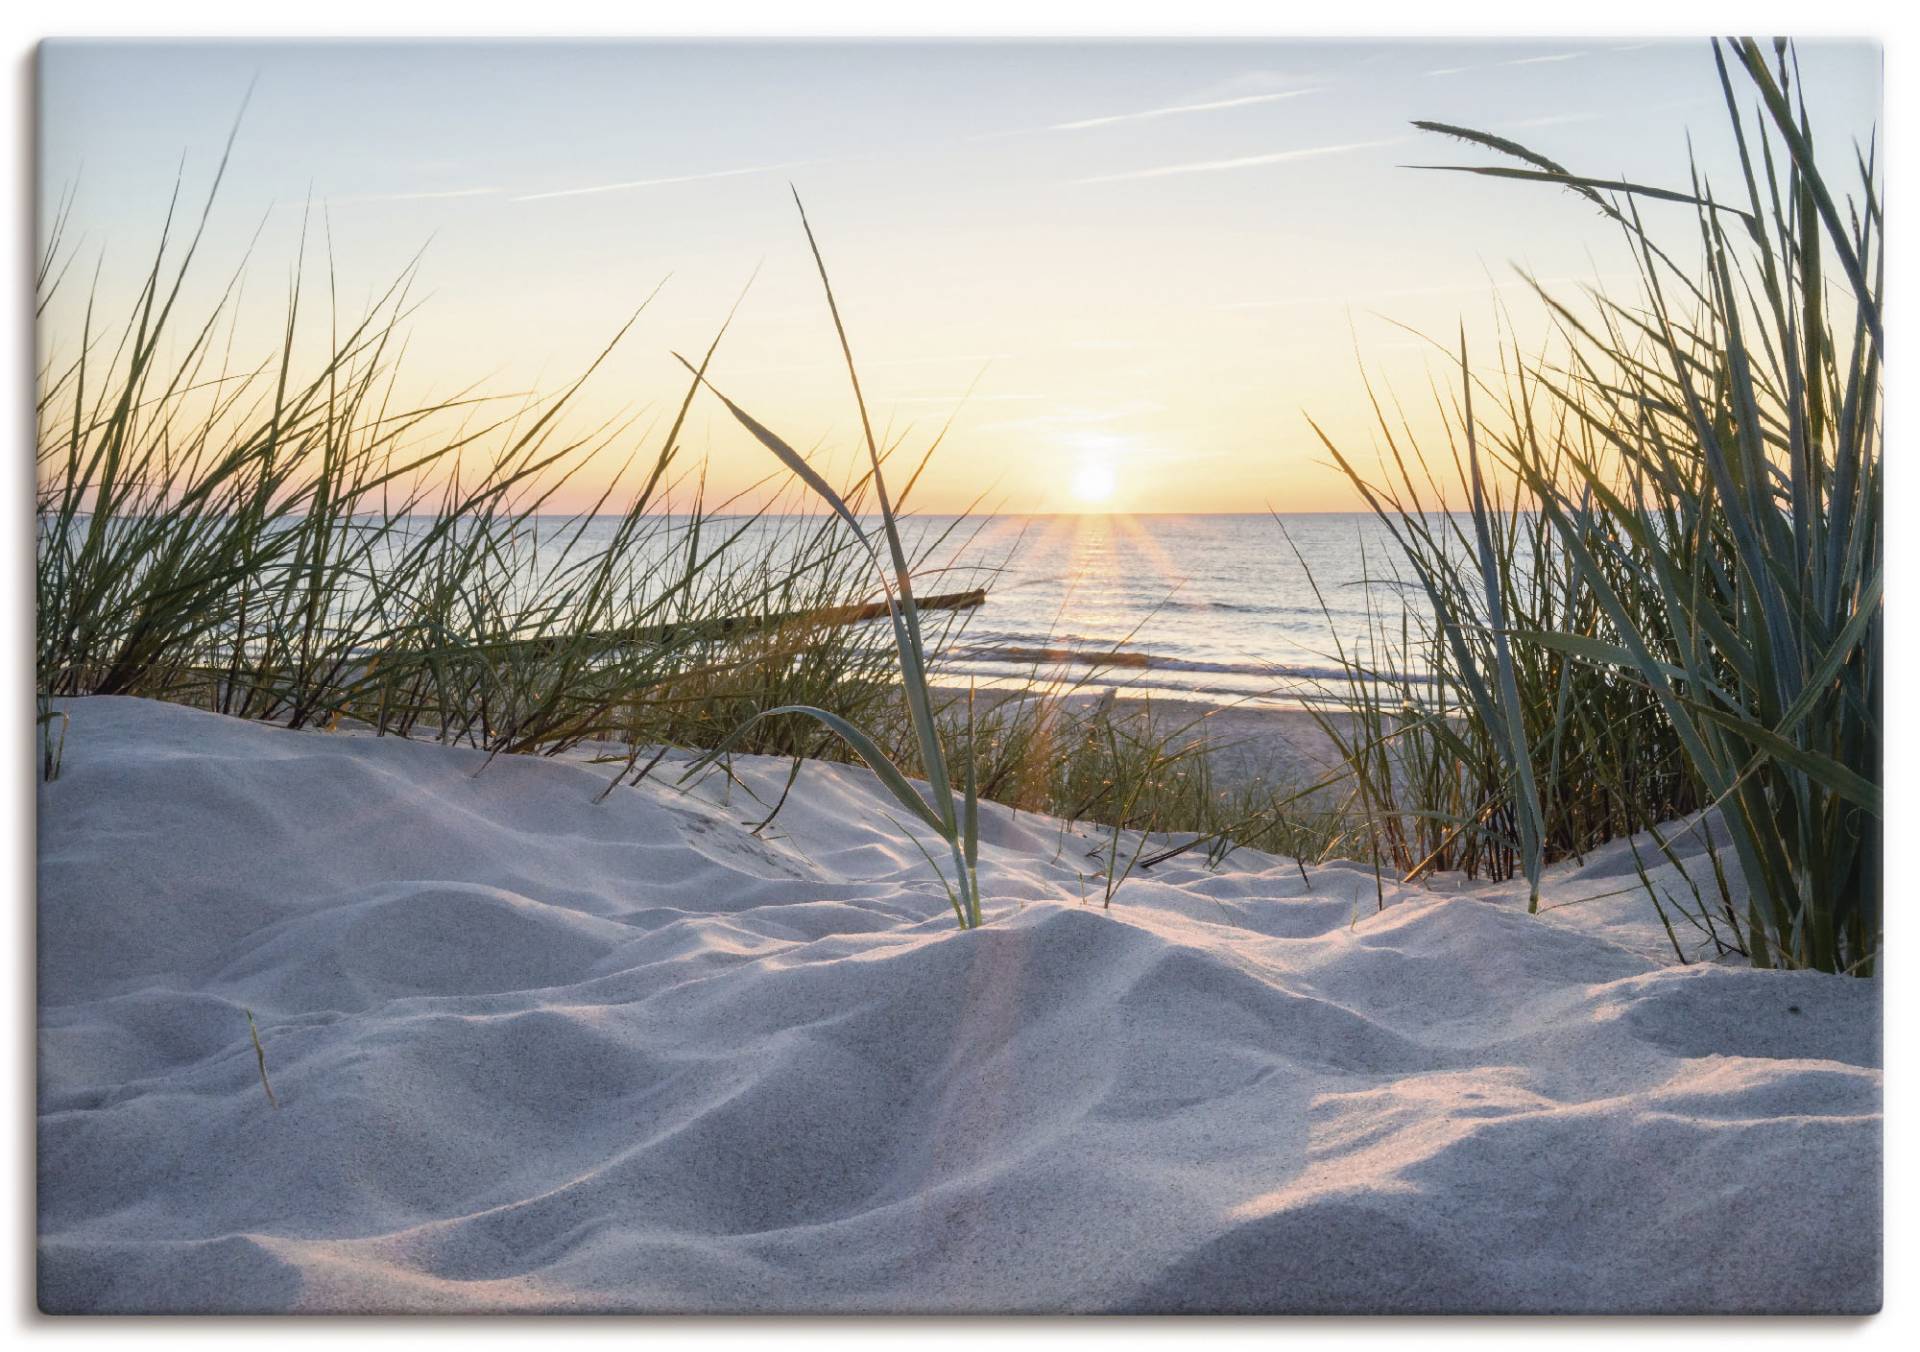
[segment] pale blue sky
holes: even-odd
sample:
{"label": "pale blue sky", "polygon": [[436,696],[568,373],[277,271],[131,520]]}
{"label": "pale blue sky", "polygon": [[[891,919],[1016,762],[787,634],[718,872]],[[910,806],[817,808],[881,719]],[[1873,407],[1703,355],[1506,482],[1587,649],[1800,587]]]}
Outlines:
{"label": "pale blue sky", "polygon": [[[71,184],[85,270],[104,249],[102,292],[121,295],[143,263],[182,157],[196,203],[249,81],[257,82],[205,248],[207,284],[222,283],[258,227],[240,342],[271,343],[308,196],[326,207],[343,299],[380,285],[429,239],[408,361],[420,390],[441,392],[486,376],[500,390],[560,384],[665,277],[667,285],[593,388],[588,412],[663,405],[679,393],[670,350],[701,348],[756,265],[763,269],[714,370],[721,387],[795,442],[845,454],[855,424],[786,183],[799,187],[820,234],[879,417],[934,424],[984,367],[924,505],[954,507],[983,486],[1013,509],[1071,508],[1071,482],[1090,460],[1113,467],[1117,505],[1149,511],[1345,507],[1339,479],[1321,467],[1302,410],[1366,447],[1356,361],[1418,393],[1428,354],[1374,311],[1445,336],[1464,315],[1477,342],[1489,339],[1494,280],[1515,260],[1548,277],[1610,277],[1626,265],[1614,234],[1590,209],[1554,189],[1401,169],[1410,162],[1488,162],[1488,156],[1412,131],[1415,116],[1464,123],[1513,136],[1581,170],[1683,184],[1690,127],[1706,170],[1734,187],[1724,111],[1705,42],[1586,42],[734,44],[49,44],[41,60],[43,202]],[[1868,45],[1806,44],[1801,56],[1817,123],[1840,146],[1871,129],[1879,104],[1879,52]],[[762,471],[765,458],[708,407],[693,430],[723,489]],[[74,323],[72,306],[49,312],[56,346]]]}

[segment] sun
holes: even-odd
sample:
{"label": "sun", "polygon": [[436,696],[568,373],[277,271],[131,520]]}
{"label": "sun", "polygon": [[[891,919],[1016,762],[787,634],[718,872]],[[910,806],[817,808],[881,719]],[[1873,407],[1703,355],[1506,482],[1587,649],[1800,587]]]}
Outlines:
{"label": "sun", "polygon": [[1088,459],[1082,461],[1072,481],[1072,492],[1076,500],[1084,504],[1093,505],[1107,502],[1111,499],[1117,486],[1115,472],[1111,463],[1100,459]]}

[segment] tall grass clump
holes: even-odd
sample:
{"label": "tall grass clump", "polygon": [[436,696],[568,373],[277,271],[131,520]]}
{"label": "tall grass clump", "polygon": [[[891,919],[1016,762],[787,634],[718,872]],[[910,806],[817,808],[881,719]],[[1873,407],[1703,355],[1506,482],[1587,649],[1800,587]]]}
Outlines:
{"label": "tall grass clump", "polygon": [[[1565,187],[1618,226],[1641,275],[1631,300],[1593,290],[1579,307],[1534,284],[1556,325],[1553,355],[1506,361],[1498,388],[1462,364],[1446,459],[1391,442],[1392,474],[1376,484],[1339,459],[1404,545],[1428,603],[1425,635],[1447,708],[1422,726],[1496,753],[1505,767],[1460,796],[1406,779],[1380,789],[1381,800],[1462,827],[1467,803],[1482,791],[1531,879],[1542,861],[1706,807],[1696,828],[1737,862],[1747,895],[1737,903],[1715,856],[1716,883],[1671,906],[1719,948],[1747,954],[1755,964],[1872,974],[1881,944],[1881,385],[1884,243],[1873,147],[1856,148],[1847,196],[1818,158],[1791,46],[1740,39],[1713,46],[1742,181],[1729,197],[1695,173],[1683,189],[1582,176],[1507,138],[1439,123],[1417,125],[1504,156],[1505,164],[1443,168]],[[1466,501],[1465,519],[1423,514],[1411,464],[1448,463]],[[1676,261],[1674,237],[1642,219],[1649,212],[1691,207],[1700,260],[1691,271]]]}
{"label": "tall grass clump", "polygon": [[[1350,809],[1368,819],[1372,851],[1410,880],[1429,872],[1457,871],[1498,880],[1524,876],[1536,908],[1540,873],[1548,860],[1578,858],[1599,844],[1698,809],[1698,789],[1656,696],[1639,684],[1519,636],[1545,632],[1591,633],[1606,619],[1555,528],[1531,494],[1483,471],[1488,458],[1504,464],[1535,446],[1556,455],[1584,434],[1571,418],[1539,406],[1524,366],[1510,365],[1502,382],[1478,382],[1493,417],[1474,418],[1471,399],[1439,406],[1450,481],[1375,402],[1386,472],[1370,479],[1327,443],[1391,533],[1400,558],[1380,561],[1384,582],[1411,583],[1412,605],[1393,613],[1369,612],[1367,652],[1338,647],[1334,656],[1345,676],[1335,708],[1319,720],[1351,768]],[[1613,558],[1610,580],[1634,615],[1646,616],[1657,600],[1646,578]],[[1591,518],[1587,527],[1597,539],[1613,528],[1604,518]],[[1443,510],[1456,492],[1466,511]]]}
{"label": "tall grass clump", "polygon": [[[709,386],[737,421],[831,508],[859,544],[883,588],[902,690],[929,790],[923,795],[869,731],[825,708],[801,703],[765,709],[734,735],[743,735],[754,721],[790,714],[809,716],[833,732],[871,768],[899,804],[944,841],[951,855],[952,878],[928,855],[962,929],[977,928],[983,921],[978,884],[978,789],[971,746],[972,710],[969,699],[967,751],[961,759],[965,783],[956,794],[935,716],[926,647],[895,506],[886,489],[881,453],[861,390],[857,370],[821,252],[796,194],[795,199],[841,346],[861,424],[887,558],[884,562],[870,535],[848,502],[793,448],[706,381],[703,372],[695,371],[696,380]],[[687,775],[696,773],[731,745],[733,738],[689,768]]]}
{"label": "tall grass clump", "polygon": [[[557,394],[509,405],[473,395],[413,406],[398,394],[411,267],[357,315],[335,306],[331,266],[321,289],[306,278],[304,235],[277,347],[258,360],[234,360],[241,269],[189,318],[190,277],[219,186],[217,173],[195,227],[181,240],[174,206],[130,304],[109,324],[101,297],[88,292],[76,346],[44,333],[38,387],[36,683],[40,698],[135,694],[298,727],[358,722],[381,734],[432,738],[500,753],[556,753],[602,740],[637,745],[685,730],[687,701],[740,696],[771,671],[826,692],[850,670],[874,670],[874,634],[827,618],[867,599],[872,581],[850,568],[846,548],[818,531],[780,533],[752,514],[665,509],[669,492],[689,487],[679,463],[683,425],[700,383],[692,378],[663,439],[639,438],[624,417],[578,428],[578,393],[646,308],[636,311],[587,370]],[[73,261],[56,228],[45,244],[37,274],[42,323]],[[591,478],[606,484],[585,512],[556,512],[553,503]]]}

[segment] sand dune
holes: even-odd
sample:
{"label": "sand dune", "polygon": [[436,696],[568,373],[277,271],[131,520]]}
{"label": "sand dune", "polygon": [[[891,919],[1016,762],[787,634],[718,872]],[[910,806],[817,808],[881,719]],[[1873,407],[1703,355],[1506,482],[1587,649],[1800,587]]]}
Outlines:
{"label": "sand dune", "polygon": [[[1880,1102],[1877,983],[1675,962],[1622,847],[1553,875],[1548,904],[1628,890],[1532,919],[1509,888],[1377,888],[1370,871],[1239,854],[1217,875],[1181,861],[1126,883],[1110,911],[1081,899],[1089,838],[991,807],[983,820],[987,928],[965,934],[864,772],[815,764],[771,829],[751,835],[757,804],[716,777],[690,796],[658,781],[595,802],[607,772],[577,763],[479,754],[393,740],[284,731],[138,700],[76,700],[61,775],[40,797],[39,999],[40,1301],[47,1311],[746,1310],[1865,1311],[1880,1303]],[[244,1010],[257,1020],[279,1109],[262,1092]],[[743,780],[776,793],[785,763],[741,761]]]}

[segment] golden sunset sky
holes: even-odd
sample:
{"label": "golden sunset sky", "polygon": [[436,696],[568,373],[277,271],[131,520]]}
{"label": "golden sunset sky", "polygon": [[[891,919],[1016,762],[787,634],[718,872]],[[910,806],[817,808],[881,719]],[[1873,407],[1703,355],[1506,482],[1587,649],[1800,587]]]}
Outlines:
{"label": "golden sunset sky", "polygon": [[[1511,302],[1523,342],[1537,342],[1544,325],[1513,277],[1516,263],[1561,286],[1628,281],[1631,265],[1612,227],[1566,192],[1403,166],[1491,162],[1491,156],[1411,129],[1413,117],[1461,123],[1512,136],[1582,171],[1684,186],[1689,132],[1716,188],[1735,191],[1737,170],[1707,43],[1616,39],[1596,42],[591,43],[50,43],[40,68],[42,228],[70,189],[76,266],[40,332],[42,354],[72,352],[96,263],[104,308],[132,294],[179,174],[195,211],[250,83],[254,87],[187,298],[205,305],[250,250],[234,343],[257,357],[277,346],[304,217],[309,238],[300,351],[316,359],[326,338],[326,252],[343,311],[380,289],[423,247],[402,387],[429,400],[479,382],[492,393],[557,389],[586,365],[647,295],[659,292],[579,401],[581,420],[638,416],[626,445],[660,433],[685,385],[671,352],[698,353],[758,269],[711,373],[719,388],[835,473],[854,463],[856,415],[788,185],[800,191],[826,254],[876,420],[920,447],[950,415],[954,428],[916,498],[920,509],[1187,511],[1346,510],[1358,505],[1313,438],[1305,413],[1364,456],[1374,447],[1361,370],[1406,397],[1417,425],[1448,360],[1417,333],[1452,343],[1458,328],[1492,361],[1496,305]],[[1880,52],[1866,44],[1807,43],[1800,53],[1818,130],[1840,143],[1871,133],[1880,99]],[[771,467],[714,400],[700,401],[686,437],[718,497],[744,489]],[[1692,220],[1686,208],[1660,206],[1684,240]],[[561,506],[580,507],[596,485],[583,480]]]}

